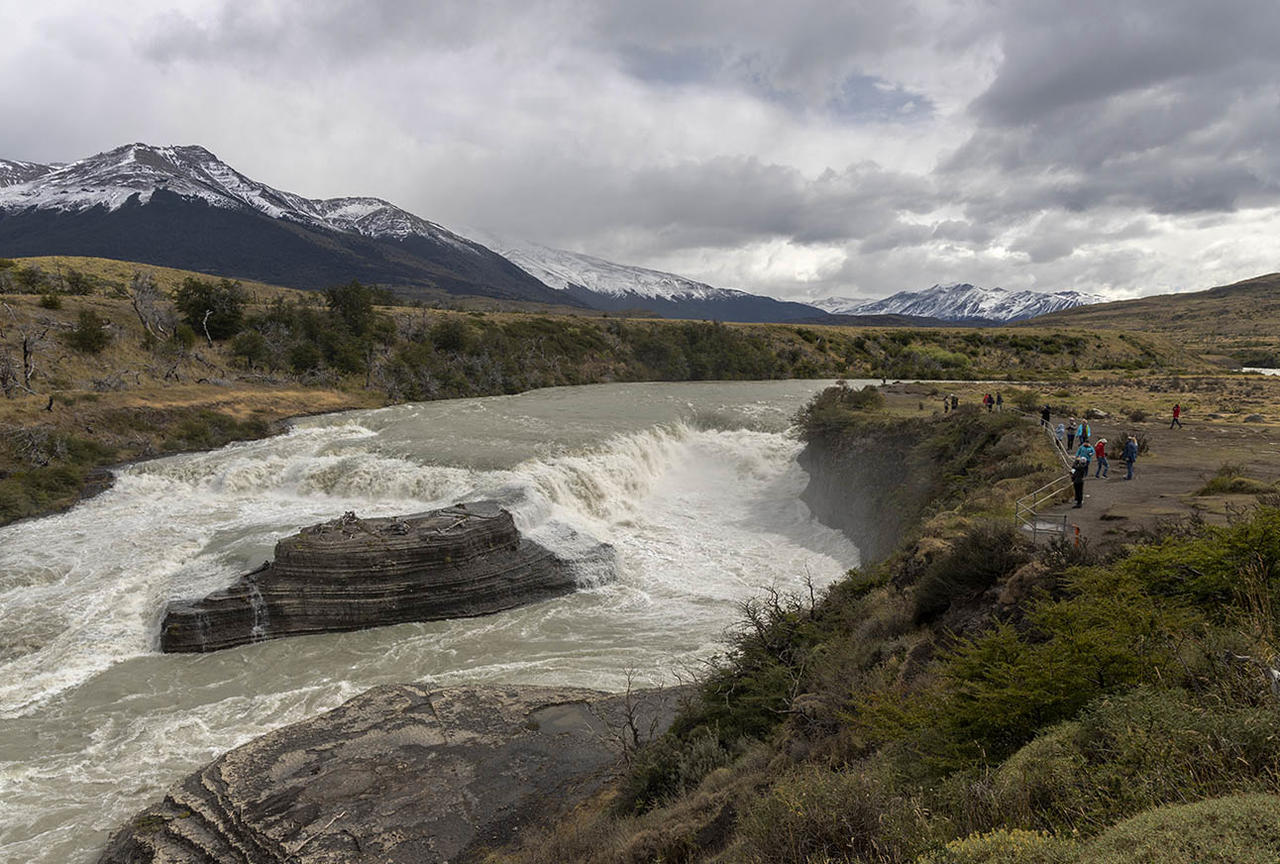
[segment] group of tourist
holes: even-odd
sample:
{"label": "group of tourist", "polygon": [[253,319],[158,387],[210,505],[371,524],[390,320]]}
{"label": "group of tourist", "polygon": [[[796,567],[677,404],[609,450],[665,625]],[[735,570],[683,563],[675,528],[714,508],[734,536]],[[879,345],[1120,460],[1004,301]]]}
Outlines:
{"label": "group of tourist", "polygon": [[[1107,479],[1109,475],[1109,452],[1114,454],[1114,449],[1108,450],[1108,439],[1100,438],[1095,442],[1089,420],[1071,417],[1064,423],[1059,423],[1053,430],[1054,437],[1065,454],[1071,454],[1074,447],[1071,475],[1075,500],[1073,508],[1083,507],[1083,485],[1092,465],[1095,479]],[[1139,446],[1136,436],[1128,435],[1119,453],[1127,468],[1125,480],[1132,480],[1134,476],[1134,466],[1139,454]],[[1173,407],[1171,428],[1182,426],[1180,403]],[[1041,411],[1041,425],[1046,427],[1050,425],[1051,409],[1047,403]]]}

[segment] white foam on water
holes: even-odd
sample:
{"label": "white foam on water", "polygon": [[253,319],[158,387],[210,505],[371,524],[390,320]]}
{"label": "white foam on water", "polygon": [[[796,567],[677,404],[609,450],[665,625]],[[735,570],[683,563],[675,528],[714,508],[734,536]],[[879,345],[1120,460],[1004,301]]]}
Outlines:
{"label": "white foam on water", "polygon": [[[795,461],[798,441],[731,418],[782,410],[752,399],[746,410],[684,411],[657,424],[599,437],[589,446],[532,448],[547,454],[494,470],[431,464],[410,448],[415,423],[439,423],[438,409],[415,406],[361,418],[314,419],[283,437],[141,464],[122,471],[114,488],[67,513],[0,529],[0,802],[0,859],[46,863],[90,861],[106,835],[175,780],[214,756],[272,728],[312,716],[376,684],[402,681],[538,683],[621,689],[633,671],[647,684],[721,649],[723,632],[737,620],[737,605],[767,586],[803,591],[807,577],[821,588],[857,562],[857,552],[841,535],[818,524],[798,497],[807,479]],[[511,509],[521,530],[576,564],[585,591],[495,615],[266,642],[204,656],[157,655],[157,625],[166,602],[214,591],[269,557],[276,539],[349,510],[368,516],[408,513],[479,497],[495,497]],[[494,423],[484,400],[461,403],[452,415],[461,435],[482,435]],[[536,418],[523,425],[535,438],[553,433]]]}

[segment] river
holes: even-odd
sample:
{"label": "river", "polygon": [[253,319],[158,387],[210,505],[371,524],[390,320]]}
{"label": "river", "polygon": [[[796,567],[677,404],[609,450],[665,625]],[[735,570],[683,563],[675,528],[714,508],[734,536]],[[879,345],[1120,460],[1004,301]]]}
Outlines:
{"label": "river", "polygon": [[[802,591],[806,577],[821,587],[857,563],[857,551],[842,535],[818,524],[798,497],[807,479],[795,460],[801,444],[787,433],[790,417],[827,381],[604,385],[542,390],[516,396],[434,402],[308,418],[276,438],[141,463],[120,470],[114,488],[64,514],[0,528],[0,861],[81,864],[93,861],[110,833],[177,779],[230,748],[272,729],[313,716],[376,684],[405,681],[555,684],[621,690],[630,672],[642,684],[660,684],[718,651],[740,603],[768,586]],[[481,496],[508,502],[522,530],[579,563],[580,592],[494,616],[271,641],[208,655],[160,655],[156,649],[160,615],[168,600],[207,594],[269,557],[276,539],[351,510],[362,516],[405,514]],[[612,555],[591,554],[610,543]]]}

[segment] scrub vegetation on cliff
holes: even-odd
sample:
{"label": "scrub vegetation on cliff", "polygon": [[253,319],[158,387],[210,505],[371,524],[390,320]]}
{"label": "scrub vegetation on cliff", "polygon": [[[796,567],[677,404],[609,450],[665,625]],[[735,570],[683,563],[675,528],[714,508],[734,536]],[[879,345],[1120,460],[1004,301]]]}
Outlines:
{"label": "scrub vegetation on cliff", "polygon": [[382,289],[351,283],[322,292],[305,292],[105,259],[6,260],[0,276],[0,523],[73,504],[94,466],[266,434],[291,414],[420,400],[515,393],[541,387],[602,382],[906,376],[940,378],[1024,376],[1061,377],[1078,368],[1197,369],[1201,361],[1160,338],[1033,331],[861,328],[657,320],[524,311],[461,310],[388,305],[396,299]]}
{"label": "scrub vegetation on cliff", "polygon": [[[1033,547],[1010,525],[1010,502],[1053,469],[1041,432],[1012,418],[971,409],[909,424],[875,409],[874,394],[834,387],[800,415],[810,448],[859,448],[891,428],[898,446],[886,458],[934,460],[920,513],[894,553],[849,575],[818,597],[769,596],[748,606],[727,651],[700,676],[698,692],[666,735],[631,754],[629,773],[616,791],[516,849],[492,853],[492,863],[702,861],[999,864],[1275,861],[1280,854],[1280,697],[1274,659],[1280,644],[1280,508],[1262,505],[1218,526],[1176,521],[1105,557],[1069,543]],[[1028,464],[1019,477],[1002,477],[1001,464],[1016,450]]]}

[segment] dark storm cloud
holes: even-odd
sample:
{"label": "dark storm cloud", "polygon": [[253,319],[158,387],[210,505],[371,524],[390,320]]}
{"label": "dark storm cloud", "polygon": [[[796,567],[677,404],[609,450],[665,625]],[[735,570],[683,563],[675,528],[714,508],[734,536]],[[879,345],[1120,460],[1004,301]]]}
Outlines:
{"label": "dark storm cloud", "polygon": [[1248,1],[1226,5],[1141,0],[1120,5],[1095,2],[1014,7],[1002,24],[1003,59],[989,88],[970,105],[980,127],[944,164],[944,170],[971,189],[970,214],[978,218],[1010,218],[1050,208],[1079,212],[1118,206],[1168,215],[1235,208],[1280,200],[1280,151],[1272,145],[1280,131],[1280,56],[1274,41],[1280,30],[1280,3]]}

